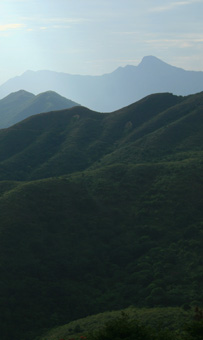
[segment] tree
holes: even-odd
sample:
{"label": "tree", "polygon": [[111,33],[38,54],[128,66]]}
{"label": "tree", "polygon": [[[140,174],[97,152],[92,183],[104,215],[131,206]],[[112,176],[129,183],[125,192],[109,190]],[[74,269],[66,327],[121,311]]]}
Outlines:
{"label": "tree", "polygon": [[121,316],[106,323],[106,325],[100,330],[88,335],[87,338],[89,340],[119,340],[123,339],[128,340],[175,340],[174,336],[166,330],[161,331],[152,329],[149,327],[140,323],[138,320],[131,320],[127,314],[121,312]]}
{"label": "tree", "polygon": [[[187,332],[189,336],[189,340],[202,340],[203,338],[203,310],[197,307],[196,306],[195,311],[194,320],[186,326],[186,332]],[[186,339],[188,339],[187,336]]]}

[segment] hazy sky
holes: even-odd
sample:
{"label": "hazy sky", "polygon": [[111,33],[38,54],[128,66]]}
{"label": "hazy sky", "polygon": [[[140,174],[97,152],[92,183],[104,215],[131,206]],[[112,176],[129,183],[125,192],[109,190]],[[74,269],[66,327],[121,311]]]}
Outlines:
{"label": "hazy sky", "polygon": [[153,55],[172,65],[192,70],[203,70],[203,0],[185,0],[181,1],[165,0],[0,0],[0,84],[14,76],[22,74],[25,70],[40,70],[44,69],[77,74],[100,74],[112,72],[116,68],[127,64],[138,65],[144,56]]}

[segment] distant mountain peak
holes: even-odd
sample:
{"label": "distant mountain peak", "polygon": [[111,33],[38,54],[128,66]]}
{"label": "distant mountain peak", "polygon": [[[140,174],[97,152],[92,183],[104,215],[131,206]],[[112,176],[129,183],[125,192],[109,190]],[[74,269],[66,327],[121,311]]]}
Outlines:
{"label": "distant mountain peak", "polygon": [[142,65],[144,66],[151,65],[149,66],[154,65],[166,65],[170,66],[170,65],[158,58],[154,56],[150,55],[148,56],[143,57],[142,61],[141,62],[138,66]]}
{"label": "distant mountain peak", "polygon": [[197,93],[203,90],[203,72],[199,71],[187,71],[180,67],[174,66],[164,61],[152,55],[148,55],[143,58],[138,65],[128,65],[120,67],[112,72],[100,76],[76,75],[65,73],[45,70],[37,71],[27,71],[21,76],[16,77],[9,80],[0,86],[0,99],[13,92],[23,89],[36,95],[51,90],[66,98],[68,98],[81,105],[100,112],[109,112],[126,106],[144,97],[153,93],[168,92],[178,95],[185,95]]}
{"label": "distant mountain peak", "polygon": [[32,70],[27,70],[22,74],[25,75],[29,75],[34,73],[34,71]]}
{"label": "distant mountain peak", "polygon": [[30,92],[29,92],[25,90],[22,89],[14,92],[12,92],[2,99],[5,100],[12,100],[13,98],[15,101],[18,97],[18,99],[23,98],[23,99],[26,98],[32,98],[36,96]]}
{"label": "distant mountain peak", "polygon": [[50,90],[45,91],[43,92],[38,94],[37,97],[43,97],[51,95],[56,96],[61,96],[59,94],[54,91]]}
{"label": "distant mountain peak", "polygon": [[30,94],[34,95],[32,93],[23,89],[21,89],[17,91],[11,93],[11,95],[20,95]]}
{"label": "distant mountain peak", "polygon": [[149,56],[145,56],[142,58],[142,62],[150,61],[163,62],[162,60],[152,55],[147,55]]}
{"label": "distant mountain peak", "polygon": [[32,115],[35,115],[44,112],[54,111],[66,109],[71,108],[74,106],[80,106],[79,104],[66,98],[51,90],[35,95],[31,93],[24,90],[18,90],[17,92],[13,92],[4,98],[0,100],[0,129],[3,128],[8,127],[17,123],[20,121],[25,119]]}

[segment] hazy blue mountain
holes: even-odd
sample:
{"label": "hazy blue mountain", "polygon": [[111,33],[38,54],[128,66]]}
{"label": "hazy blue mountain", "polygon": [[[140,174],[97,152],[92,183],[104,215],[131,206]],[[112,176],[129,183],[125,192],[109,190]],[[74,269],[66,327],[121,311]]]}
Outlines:
{"label": "hazy blue mountain", "polygon": [[68,99],[63,97],[56,93],[52,91],[48,91],[35,96],[34,94],[28,92],[23,90],[19,90],[19,91],[12,93],[1,100],[0,101],[0,128],[5,128],[10,126],[32,115],[48,111],[52,111],[70,108],[74,106],[80,105]]}
{"label": "hazy blue mountain", "polygon": [[203,72],[191,71],[187,71],[170,65],[153,56],[146,56],[138,66],[132,66],[120,67],[111,73],[100,76],[94,76],[74,75],[49,71],[27,71],[20,76],[10,79],[0,87],[0,99],[12,92],[22,89],[36,94],[46,91],[50,89],[91,109],[102,112],[112,111],[128,105],[152,93],[169,92],[178,95],[185,95],[197,93],[203,90]]}

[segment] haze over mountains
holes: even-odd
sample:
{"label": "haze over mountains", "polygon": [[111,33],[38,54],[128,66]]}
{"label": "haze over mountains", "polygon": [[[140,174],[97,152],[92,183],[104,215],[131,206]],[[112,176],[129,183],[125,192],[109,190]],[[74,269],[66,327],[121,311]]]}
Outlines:
{"label": "haze over mountains", "polygon": [[63,97],[52,91],[45,92],[35,96],[34,94],[28,92],[23,90],[19,90],[18,92],[12,93],[1,100],[0,101],[0,129],[8,127],[32,115],[48,111],[66,109],[75,106],[80,105],[72,101]]}
{"label": "haze over mountains", "polygon": [[170,65],[153,56],[146,56],[138,66],[132,66],[120,67],[111,73],[100,76],[89,76],[73,75],[49,71],[26,71],[23,75],[10,79],[0,87],[0,99],[13,92],[23,89],[32,93],[36,94],[50,90],[57,92],[59,94],[93,110],[101,112],[109,112],[126,106],[152,93],[169,92],[178,95],[187,95],[196,93],[203,90],[203,72],[187,71]]}

